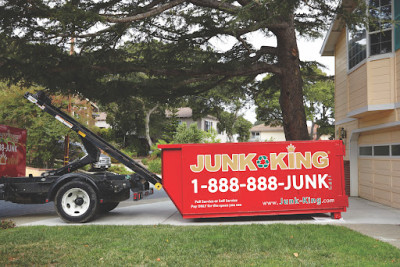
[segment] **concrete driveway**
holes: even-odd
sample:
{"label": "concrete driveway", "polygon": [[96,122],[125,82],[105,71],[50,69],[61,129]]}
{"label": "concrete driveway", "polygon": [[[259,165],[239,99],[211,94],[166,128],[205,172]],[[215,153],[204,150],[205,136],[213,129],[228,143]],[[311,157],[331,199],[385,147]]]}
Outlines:
{"label": "concrete driveway", "polygon": [[[115,210],[84,225],[154,225],[161,224],[185,226],[188,225],[194,225],[198,226],[205,225],[251,224],[272,224],[276,223],[291,224],[329,224],[347,227],[400,248],[400,210],[392,208],[360,198],[349,198],[350,205],[347,212],[342,213],[342,219],[338,220],[331,219],[328,214],[292,215],[270,216],[246,217],[204,219],[183,219],[179,212],[170,200],[164,196],[159,198],[144,200],[137,202],[123,202]],[[9,217],[19,226],[47,225],[48,226],[73,225],[75,224],[66,223],[59,218],[53,209],[52,211],[44,212],[37,214],[26,214],[16,215]]]}

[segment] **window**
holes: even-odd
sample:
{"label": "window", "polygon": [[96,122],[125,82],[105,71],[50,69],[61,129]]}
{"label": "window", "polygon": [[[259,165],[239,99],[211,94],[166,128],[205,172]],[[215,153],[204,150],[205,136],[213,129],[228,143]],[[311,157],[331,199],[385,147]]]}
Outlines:
{"label": "window", "polygon": [[391,21],[392,15],[392,9],[391,0],[369,0],[369,15],[372,17],[373,21],[369,26],[369,36],[370,56],[381,54],[390,53],[392,52],[392,25]]}
{"label": "window", "polygon": [[391,145],[391,155],[394,156],[400,156],[400,145],[398,144],[394,145]]}
{"label": "window", "polygon": [[260,141],[260,132],[251,132],[251,139],[255,141]]}
{"label": "window", "polygon": [[372,146],[366,146],[362,147],[359,147],[359,155],[362,156],[372,156]]}
{"label": "window", "polygon": [[[364,26],[365,25],[354,25],[348,28],[348,55],[349,69],[353,68],[355,66],[366,58],[366,43],[367,45],[366,36],[366,30]],[[360,12],[358,9],[356,12]]]}
{"label": "window", "polygon": [[374,146],[374,156],[390,156],[390,152],[389,145],[380,145],[378,146]]}
{"label": "window", "polygon": [[[392,18],[392,0],[368,0],[368,13],[371,18],[369,26],[367,31],[364,25],[360,24],[358,25],[348,26],[347,30],[348,66],[349,70],[353,68],[366,59],[368,50],[368,56],[372,56],[389,53],[393,53],[392,40],[392,33],[393,29]],[[361,12],[358,8],[355,13]]]}
{"label": "window", "polygon": [[[359,155],[362,156],[374,156],[378,157],[381,156],[388,156],[395,155],[392,153],[391,155],[390,150],[392,146],[392,152],[393,150],[394,145],[390,146],[391,145],[375,145],[373,146],[360,146],[359,149]],[[399,144],[397,148],[398,150],[398,155],[400,155],[400,146]]]}
{"label": "window", "polygon": [[213,128],[212,124],[214,124],[210,121],[205,120],[204,125],[204,131],[208,131],[207,132],[211,130]]}

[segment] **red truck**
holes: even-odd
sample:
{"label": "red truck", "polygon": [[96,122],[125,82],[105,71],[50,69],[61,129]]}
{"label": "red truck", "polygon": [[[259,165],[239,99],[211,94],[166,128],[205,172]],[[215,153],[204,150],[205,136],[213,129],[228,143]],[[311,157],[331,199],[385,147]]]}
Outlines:
{"label": "red truck", "polygon": [[[348,206],[348,199],[345,193],[343,163],[344,147],[342,141],[312,141],[222,144],[179,144],[158,146],[162,149],[162,179],[139,164],[60,110],[52,105],[50,100],[42,91],[35,94],[26,93],[25,97],[44,111],[48,113],[79,135],[88,154],[82,158],[59,169],[46,172],[39,177],[9,177],[0,172],[0,199],[17,203],[46,203],[54,200],[56,210],[60,217],[67,222],[86,222],[94,219],[98,213],[107,212],[115,208],[119,202],[128,199],[132,190],[134,200],[138,200],[147,195],[153,193],[150,183],[157,189],[163,187],[184,218],[198,218],[311,213],[331,213],[334,218],[338,219]],[[78,171],[81,167],[98,161],[101,149],[134,171],[133,175],[119,175],[106,171],[102,171],[93,173]]]}

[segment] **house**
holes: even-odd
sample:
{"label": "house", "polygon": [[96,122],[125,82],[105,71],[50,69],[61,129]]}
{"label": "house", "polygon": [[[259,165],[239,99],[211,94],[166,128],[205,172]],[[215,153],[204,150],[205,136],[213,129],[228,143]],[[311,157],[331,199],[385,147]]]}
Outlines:
{"label": "house", "polygon": [[[335,123],[336,139],[342,139],[346,145],[345,166],[348,189],[351,196],[357,196],[393,207],[400,208],[400,44],[400,27],[391,23],[391,19],[400,19],[400,1],[382,0],[366,1],[374,7],[370,15],[380,19],[384,18],[390,21],[381,21],[377,25],[368,27],[360,26],[347,27],[339,17],[334,20],[326,37],[320,53],[324,56],[335,56]],[[343,0],[342,4],[344,8],[358,12],[357,8],[350,5],[351,1]]]}
{"label": "house", "polygon": [[[204,131],[208,131],[211,129],[213,129],[218,133],[217,138],[218,139],[222,142],[228,142],[228,137],[226,133],[218,130],[217,125],[219,121],[216,117],[210,115],[194,120],[193,117],[192,109],[188,107],[183,107],[178,109],[175,115],[180,123],[186,123],[187,125],[188,126],[194,123],[196,123],[198,128]],[[167,112],[167,116],[171,116],[171,112]],[[235,136],[233,141],[237,140]]]}
{"label": "house", "polygon": [[253,126],[250,130],[251,135],[249,141],[252,142],[277,141],[286,141],[284,132],[283,127],[275,127],[267,126],[263,124],[258,124],[260,125]]}
{"label": "house", "polygon": [[95,121],[95,126],[96,126],[102,129],[107,129],[111,128],[111,125],[106,122],[107,114],[106,112],[97,112],[93,114]]}

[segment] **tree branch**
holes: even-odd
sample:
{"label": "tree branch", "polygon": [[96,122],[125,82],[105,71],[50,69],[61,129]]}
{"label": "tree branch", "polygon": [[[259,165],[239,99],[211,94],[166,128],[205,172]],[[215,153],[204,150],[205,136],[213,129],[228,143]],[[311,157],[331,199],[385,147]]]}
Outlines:
{"label": "tree branch", "polygon": [[[207,75],[230,76],[246,76],[267,73],[281,74],[282,72],[281,68],[276,65],[263,62],[256,62],[248,66],[242,66],[239,68],[227,68],[226,65],[228,64],[220,64],[212,66],[202,70],[189,70],[177,69],[165,68],[149,69],[145,67],[140,66],[126,65],[120,68],[113,66],[103,66],[95,65],[89,66],[89,68],[106,73],[121,74],[135,72],[141,72],[156,75],[179,76],[203,77]],[[57,71],[57,69],[53,69],[53,71]]]}
{"label": "tree branch", "polygon": [[232,14],[237,14],[241,9],[241,7],[229,4],[228,3],[224,1],[208,0],[190,0],[188,1],[195,5],[204,7],[213,8],[225,11]]}
{"label": "tree branch", "polygon": [[136,21],[145,19],[161,13],[167,10],[185,2],[185,0],[172,0],[172,1],[166,4],[153,8],[149,11],[132,16],[125,17],[121,18],[117,18],[106,16],[108,15],[103,15],[106,21],[113,23],[124,23]]}

